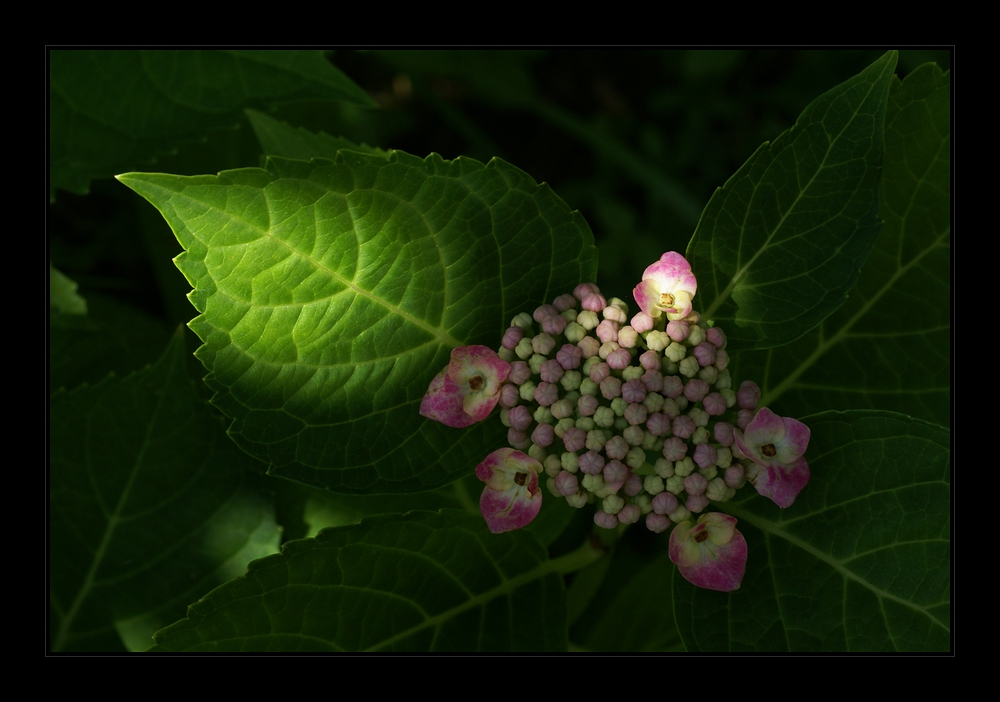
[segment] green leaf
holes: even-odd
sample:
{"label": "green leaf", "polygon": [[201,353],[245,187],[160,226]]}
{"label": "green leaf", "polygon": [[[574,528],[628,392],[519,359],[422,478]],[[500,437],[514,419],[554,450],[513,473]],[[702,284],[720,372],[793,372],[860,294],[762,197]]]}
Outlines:
{"label": "green leaf", "polygon": [[883,156],[883,136],[887,97],[897,54],[890,51],[863,72],[817,98],[801,114],[795,126],[769,145],[765,143],[709,201],[688,247],[688,258],[700,283],[695,304],[705,318],[722,324],[734,348],[768,348],[783,345],[805,334],[842,305],[851,290],[879,232],[878,209],[878,185]]}
{"label": "green leaf", "polygon": [[355,151],[388,157],[388,153],[381,149],[364,145],[358,145],[343,137],[334,137],[322,132],[317,134],[302,128],[296,128],[259,111],[247,109],[245,112],[265,155],[279,156],[284,158],[306,160],[317,158],[335,159],[339,150]]}
{"label": "green leaf", "polygon": [[886,155],[882,192],[883,230],[848,302],[810,333],[791,345],[739,358],[740,367],[761,384],[763,392],[762,405],[784,407],[783,415],[798,416],[833,407],[878,408],[897,411],[948,426],[951,418],[950,239],[950,75],[928,63],[911,73],[902,83],[893,80],[886,123]]}
{"label": "green leaf", "polygon": [[324,530],[315,538],[288,542],[279,554],[251,563],[246,576],[225,584],[189,608],[187,618],[156,634],[157,651],[555,651],[566,649],[565,589],[541,545],[526,530],[492,535],[481,519],[448,510],[437,513],[417,512],[371,518],[358,525]]}
{"label": "green leaf", "polygon": [[782,510],[763,497],[752,495],[725,505],[725,511],[736,517],[749,545],[747,571],[740,589],[728,595],[696,588],[674,575],[674,610],[685,643],[691,651],[949,651],[950,644],[950,436],[947,429],[888,411],[825,412],[805,419],[813,434],[808,452],[812,479],[790,508]]}
{"label": "green leaf", "polygon": [[78,284],[60,272],[50,264],[50,307],[60,314],[79,315],[85,315],[87,311],[86,300],[77,293]]}
{"label": "green leaf", "polygon": [[53,651],[118,650],[123,646],[117,632],[128,631],[132,648],[149,648],[153,631],[182,614],[186,604],[243,568],[248,559],[277,549],[279,534],[270,504],[242,484],[250,460],[227,440],[219,420],[198,397],[194,383],[187,375],[187,356],[182,335],[177,334],[157,364],[122,379],[111,376],[97,385],[55,395],[51,408],[50,578],[51,644]]}
{"label": "green leaf", "polygon": [[212,128],[235,126],[244,107],[311,98],[342,100],[374,108],[373,100],[317,51],[123,51],[119,50],[81,51],[58,50],[50,52],[50,190],[63,189],[86,195],[91,179],[108,177],[155,161],[157,156],[173,152],[181,141],[203,137]]}
{"label": "green leaf", "polygon": [[270,473],[340,492],[399,493],[431,489],[467,474],[504,439],[504,427],[491,420],[460,431],[420,417],[419,404],[433,376],[448,364],[452,347],[480,343],[496,348],[511,318],[594,278],[597,257],[588,225],[552,192],[516,168],[495,158],[488,166],[463,157],[449,163],[435,154],[423,160],[395,151],[387,158],[342,151],[335,161],[304,162],[270,158],[265,169],[243,169],[200,178],[131,173],[119,179],[159,208],[186,251],[175,260],[195,290],[188,296],[200,314],[190,325],[205,343],[197,354],[210,372],[205,381],[216,392],[213,402],[233,421],[229,434],[244,450],[271,464]]}

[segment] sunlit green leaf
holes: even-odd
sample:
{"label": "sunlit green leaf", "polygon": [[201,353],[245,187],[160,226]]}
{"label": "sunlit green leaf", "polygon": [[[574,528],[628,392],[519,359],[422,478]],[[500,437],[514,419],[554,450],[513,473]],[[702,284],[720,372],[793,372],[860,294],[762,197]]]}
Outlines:
{"label": "sunlit green leaf", "polygon": [[375,102],[317,51],[163,51],[107,50],[85,51],[61,50],[50,52],[50,146],[51,192],[59,188],[86,195],[91,179],[106,177],[155,162],[157,156],[172,152],[181,141],[203,137],[212,128],[237,124],[242,108],[304,98],[342,100],[373,107]]}
{"label": "sunlit green leaf", "polygon": [[132,648],[149,648],[153,631],[181,615],[187,603],[242,570],[246,560],[276,550],[279,533],[270,504],[243,484],[247,465],[253,462],[229,443],[218,419],[198,396],[193,381],[188,377],[183,337],[178,334],[158,363],[123,379],[111,376],[97,385],[55,395],[51,406],[50,583],[51,643],[52,651],[117,650],[123,646],[118,634],[124,634]]}
{"label": "sunlit green leaf", "polygon": [[502,446],[505,430],[495,419],[459,431],[419,417],[419,403],[434,375],[447,365],[453,347],[479,343],[496,348],[511,318],[592,279],[597,265],[592,235],[582,216],[517,168],[496,159],[486,165],[464,158],[449,162],[435,155],[423,160],[395,151],[388,158],[342,151],[335,161],[302,162],[271,158],[266,169],[243,169],[200,178],[134,173],[119,178],[160,209],[186,251],[175,260],[195,290],[188,296],[200,314],[190,325],[205,343],[197,354],[210,372],[206,378],[218,407],[234,420],[229,433],[244,450],[271,464],[270,473],[341,492],[407,492],[431,489],[468,473],[485,457],[482,446]]}
{"label": "sunlit green leaf", "polygon": [[764,392],[762,404],[781,407],[785,414],[796,416],[832,408],[880,408],[902,412],[948,426],[951,418],[950,233],[950,75],[929,63],[910,74],[904,82],[893,81],[886,124],[886,160],[884,168],[881,215],[886,223],[848,302],[815,329],[791,345],[742,357],[739,364],[745,376],[758,380]]}
{"label": "sunlit green leaf", "polygon": [[678,625],[689,651],[947,651],[950,647],[950,438],[948,429],[887,411],[827,412],[804,419],[813,432],[807,456],[813,477],[791,507],[782,510],[745,487],[745,496],[723,507],[736,518],[749,546],[747,572],[740,589],[730,595],[694,588],[678,575],[674,576],[674,604]]}
{"label": "sunlit green leaf", "polygon": [[157,651],[533,651],[566,650],[565,595],[561,577],[552,571],[543,546],[526,530],[492,535],[481,519],[450,510],[437,513],[420,512],[371,518],[358,525],[324,530],[315,538],[288,542],[279,554],[252,563],[246,576],[223,585],[189,608],[187,618],[156,634]]}
{"label": "sunlit green leaf", "polygon": [[724,327],[734,348],[768,348],[785,344],[805,334],[844,303],[878,234],[878,185],[883,156],[883,135],[887,96],[896,61],[896,52],[889,52],[863,72],[817,98],[803,111],[794,127],[769,144],[764,144],[709,201],[687,250],[699,283],[696,309]]}

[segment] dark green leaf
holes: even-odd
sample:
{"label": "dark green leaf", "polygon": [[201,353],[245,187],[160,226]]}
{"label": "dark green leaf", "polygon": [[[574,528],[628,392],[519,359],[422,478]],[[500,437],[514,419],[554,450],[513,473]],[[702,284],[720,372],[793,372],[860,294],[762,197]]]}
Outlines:
{"label": "dark green leaf", "polygon": [[678,575],[674,576],[674,600],[677,622],[689,651],[947,651],[950,647],[950,435],[945,428],[889,412],[857,411],[843,413],[829,412],[804,418],[813,433],[808,453],[812,479],[790,508],[782,510],[747,487],[745,497],[725,505],[725,511],[736,517],[749,545],[747,572],[740,589],[730,595],[694,588]]}
{"label": "dark green leaf", "polygon": [[488,166],[466,158],[448,162],[435,155],[423,160],[395,151],[388,158],[342,151],[335,162],[269,159],[267,169],[244,169],[201,178],[132,173],[119,179],[159,208],[186,251],[175,261],[195,289],[189,297],[200,314],[190,325],[205,343],[197,354],[210,372],[205,380],[216,393],[213,403],[234,420],[229,433],[244,450],[272,464],[270,473],[341,492],[399,493],[430,489],[470,473],[489,451],[503,444],[504,428],[493,420],[459,431],[418,416],[419,403],[434,375],[448,364],[452,347],[480,343],[496,348],[510,318],[595,277],[596,257],[592,235],[581,215],[518,169],[495,158]]}
{"label": "dark green leaf", "polygon": [[451,510],[438,513],[419,512],[370,518],[358,525],[324,530],[315,538],[289,542],[279,554],[252,563],[246,575],[222,586],[189,608],[187,617],[155,635],[159,651],[555,651],[566,649],[565,594],[561,578],[550,566],[544,549],[528,531],[491,535],[482,519]]}
{"label": "dark green leaf", "polygon": [[79,285],[56,269],[50,263],[50,306],[57,314],[84,315],[88,312],[86,301],[77,291]]}
{"label": "dark green leaf", "polygon": [[172,152],[181,141],[203,137],[212,128],[235,125],[244,106],[266,106],[272,102],[311,98],[344,100],[374,108],[375,102],[317,51],[58,51],[50,53],[50,147],[51,191],[61,188],[80,194],[88,193],[90,179],[106,177],[156,161],[156,156]]}
{"label": "dark green leaf", "polygon": [[335,159],[338,151],[344,150],[388,156],[384,150],[364,145],[358,145],[342,137],[334,137],[324,133],[316,134],[302,128],[295,128],[286,123],[258,111],[249,109],[245,112],[265,155],[278,156],[285,158],[307,160],[314,158],[322,158]]}
{"label": "dark green leaf", "polygon": [[798,416],[832,408],[879,408],[897,411],[948,426],[951,418],[950,308],[950,75],[929,63],[892,85],[886,124],[886,154],[880,215],[885,219],[882,232],[848,302],[815,329],[791,345],[739,359],[745,376],[757,379],[763,390],[762,404],[784,408],[784,414]]}
{"label": "dark green leaf", "polygon": [[687,251],[699,284],[695,305],[707,319],[722,323],[734,348],[769,348],[785,344],[805,334],[842,305],[851,290],[878,234],[878,185],[883,156],[883,137],[886,102],[896,60],[896,53],[891,51],[860,74],[820,96],[804,110],[794,127],[769,145],[765,143],[707,204]]}
{"label": "dark green leaf", "polygon": [[53,651],[114,650],[122,646],[115,631],[125,634],[132,648],[149,648],[153,631],[182,614],[185,605],[213,586],[241,572],[247,561],[277,549],[279,532],[270,505],[242,484],[248,459],[227,440],[219,420],[199,398],[187,371],[183,337],[178,333],[157,364],[124,379],[114,378],[53,397],[51,411],[50,578],[51,644]]}

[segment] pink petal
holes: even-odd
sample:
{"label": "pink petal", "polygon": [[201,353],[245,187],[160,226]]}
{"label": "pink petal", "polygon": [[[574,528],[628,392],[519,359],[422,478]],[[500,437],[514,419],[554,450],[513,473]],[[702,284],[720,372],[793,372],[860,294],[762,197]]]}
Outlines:
{"label": "pink petal", "polygon": [[[747,545],[744,537],[735,527],[737,519],[714,511],[701,517],[693,528],[690,522],[684,522],[676,526],[670,534],[669,555],[683,577],[697,587],[724,592],[731,592],[739,588],[745,572],[747,556]],[[715,543],[727,537],[726,543]]]}
{"label": "pink petal", "polygon": [[488,347],[474,345],[452,349],[450,365],[433,379],[421,403],[420,414],[451,427],[462,428],[485,419],[500,400],[502,383],[509,377],[511,365],[499,358],[497,353]]}
{"label": "pink petal", "polygon": [[492,452],[476,469],[476,476],[486,483],[480,502],[480,509],[492,533],[499,533],[520,528],[531,522],[537,515],[541,507],[542,495],[538,485],[537,471],[542,469],[541,464],[520,451],[506,448]]}
{"label": "pink petal", "polygon": [[758,493],[770,499],[782,508],[787,508],[793,504],[797,496],[810,480],[810,470],[805,457],[801,457],[790,465],[778,464],[764,466],[758,463],[751,464],[747,469],[747,478],[754,486]]}
{"label": "pink petal", "polygon": [[461,428],[469,426],[479,421],[464,411],[463,406],[464,397],[459,387],[447,377],[447,368],[439,373],[431,382],[427,392],[421,402],[419,413],[423,416],[454,428]]}

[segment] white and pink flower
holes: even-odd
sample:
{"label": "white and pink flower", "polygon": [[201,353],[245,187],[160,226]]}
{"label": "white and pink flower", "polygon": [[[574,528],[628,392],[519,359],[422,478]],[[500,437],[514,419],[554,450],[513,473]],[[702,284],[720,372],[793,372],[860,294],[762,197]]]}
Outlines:
{"label": "white and pink flower", "polygon": [[669,557],[677,566],[682,576],[697,587],[724,592],[732,592],[740,587],[745,572],[748,548],[745,538],[735,527],[737,520],[729,515],[716,512],[701,515],[694,526],[689,520],[678,524],[671,533],[669,541]]}
{"label": "white and pink flower", "polygon": [[633,294],[643,313],[655,319],[666,313],[667,320],[681,320],[692,313],[692,301],[697,289],[697,282],[690,265],[682,255],[676,252],[667,252],[662,255],[660,260],[646,268],[643,274],[641,283],[634,289]]}
{"label": "white and pink flower", "polygon": [[480,509],[492,533],[500,533],[521,528],[531,522],[538,514],[542,501],[542,496],[538,483],[538,471],[542,470],[541,464],[523,452],[508,448],[502,448],[491,453],[476,469],[476,476],[486,484],[480,500]]}
{"label": "white and pink flower", "polygon": [[734,430],[735,445],[742,454],[754,462],[747,469],[746,477],[760,494],[770,499],[783,508],[791,506],[810,478],[810,470],[804,455],[810,439],[810,429],[797,419],[780,417],[764,406],[756,414],[743,431]]}
{"label": "white and pink flower", "polygon": [[420,406],[420,415],[455,428],[467,427],[486,418],[500,400],[502,385],[512,370],[510,364],[499,358],[497,352],[485,346],[474,345],[452,349],[450,364],[432,380]]}

